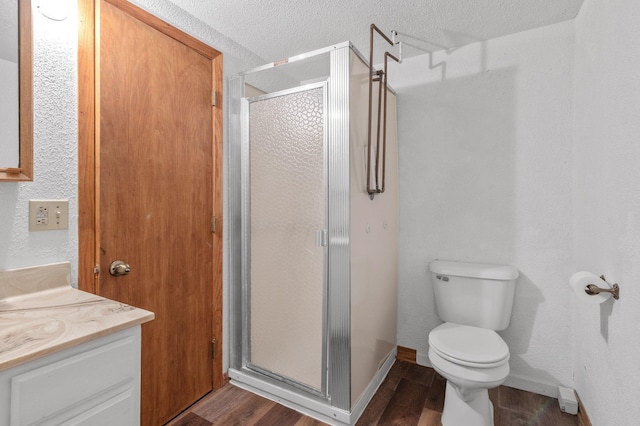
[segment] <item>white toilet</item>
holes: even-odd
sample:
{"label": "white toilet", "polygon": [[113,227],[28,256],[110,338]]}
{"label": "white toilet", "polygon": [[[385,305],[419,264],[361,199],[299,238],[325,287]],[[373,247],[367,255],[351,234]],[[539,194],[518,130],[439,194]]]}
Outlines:
{"label": "white toilet", "polygon": [[430,268],[438,315],[445,323],[432,330],[429,335],[429,359],[434,369],[447,380],[442,422],[443,426],[493,426],[493,406],[488,396],[488,390],[503,383],[509,373],[509,347],[495,331],[504,330],[509,325],[513,303],[516,279],[520,273],[513,266],[445,261],[437,260],[430,263]]}

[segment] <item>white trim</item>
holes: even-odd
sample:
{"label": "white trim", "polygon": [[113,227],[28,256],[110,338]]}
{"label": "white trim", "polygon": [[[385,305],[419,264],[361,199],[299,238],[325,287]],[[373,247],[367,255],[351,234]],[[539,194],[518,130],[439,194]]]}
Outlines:
{"label": "white trim", "polygon": [[321,88],[323,89],[323,96],[327,89],[327,78],[319,82],[315,82],[278,91],[271,92],[253,97],[249,97],[245,98],[250,103],[257,102],[283,96],[294,94],[305,91]]}
{"label": "white trim", "polygon": [[244,76],[249,74],[274,68],[278,66],[299,61],[323,54],[332,52],[333,50],[338,49],[345,47],[352,47],[350,42],[346,41],[333,45],[318,49],[312,51],[297,55],[277,61],[253,68],[243,72],[236,74],[239,76]]}
{"label": "white trim", "polygon": [[230,383],[236,386],[254,393],[281,404],[315,419],[333,425],[337,425],[341,426],[350,424],[351,417],[349,412],[333,407],[321,402],[261,380],[255,378],[235,369],[229,369],[229,373]]}
{"label": "white trim", "polygon": [[396,360],[397,350],[394,348],[367,387],[361,397],[350,412],[339,409],[317,400],[306,397],[302,395],[250,376],[241,371],[232,368],[228,371],[231,384],[259,395],[320,421],[333,425],[340,426],[354,425],[362,414],[384,380]]}
{"label": "white trim", "polygon": [[536,382],[529,379],[527,379],[510,375],[505,381],[503,385],[517,389],[534,393],[554,398],[558,398],[558,385],[551,385],[549,384]]}

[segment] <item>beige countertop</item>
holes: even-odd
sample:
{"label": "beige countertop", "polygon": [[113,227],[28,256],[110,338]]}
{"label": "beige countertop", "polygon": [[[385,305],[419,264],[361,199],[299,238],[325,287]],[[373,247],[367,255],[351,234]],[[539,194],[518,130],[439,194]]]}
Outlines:
{"label": "beige countertop", "polygon": [[62,263],[5,271],[0,271],[0,371],[4,370],[112,333],[150,321],[154,318],[154,313],[75,289],[71,286],[70,275],[70,263]]}

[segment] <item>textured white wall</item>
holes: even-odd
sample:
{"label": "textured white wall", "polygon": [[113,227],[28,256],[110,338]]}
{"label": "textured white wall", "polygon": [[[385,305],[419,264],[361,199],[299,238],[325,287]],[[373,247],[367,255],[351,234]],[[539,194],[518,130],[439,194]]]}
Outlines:
{"label": "textured white wall", "polygon": [[[0,270],[64,261],[70,261],[72,266],[72,282],[77,286],[77,147],[77,21],[73,11],[66,21],[52,21],[34,11],[33,15],[34,119],[34,181],[23,183],[0,183]],[[28,203],[29,199],[69,199],[69,230],[28,232]]]}
{"label": "textured white wall", "polygon": [[[572,226],[572,117],[573,23],[566,22],[464,47],[458,50],[411,58],[390,70],[389,77],[398,94],[400,178],[399,345],[418,349],[419,361],[426,362],[428,332],[442,322],[437,318],[427,264],[435,258],[454,260],[512,264],[520,270],[510,328],[501,333],[511,350],[512,385],[524,386],[519,379],[546,385],[572,385],[570,315],[567,307],[571,296],[566,283],[571,272]],[[530,389],[545,393],[554,390],[549,386]]]}
{"label": "textured white wall", "polygon": [[620,282],[621,296],[619,301],[608,300],[601,305],[593,306],[574,302],[574,360],[576,388],[594,425],[605,426],[638,424],[640,417],[640,384],[640,325],[640,156],[640,80],[637,73],[640,68],[640,3],[632,0],[586,0],[575,23],[576,35],[574,186],[575,226],[575,270],[586,270],[605,275],[610,282]]}

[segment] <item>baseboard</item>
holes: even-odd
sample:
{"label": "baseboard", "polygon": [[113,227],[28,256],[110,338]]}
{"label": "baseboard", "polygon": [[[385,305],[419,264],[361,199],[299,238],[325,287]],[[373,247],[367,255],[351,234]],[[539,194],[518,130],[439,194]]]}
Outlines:
{"label": "baseboard", "polygon": [[398,346],[397,349],[397,359],[403,361],[404,361],[416,364],[417,355],[417,351],[415,349],[407,348],[402,346]]}
{"label": "baseboard", "polygon": [[510,375],[505,381],[503,385],[517,389],[554,398],[558,398],[558,385],[553,385],[542,383],[537,382],[532,380]]}
{"label": "baseboard", "polygon": [[433,368],[431,364],[427,354],[417,353],[416,358],[416,363],[419,365],[431,368]]}
{"label": "baseboard", "polygon": [[589,418],[585,408],[579,396],[576,391],[576,395],[578,400],[578,415],[579,425],[582,426],[592,426],[592,424]]}

